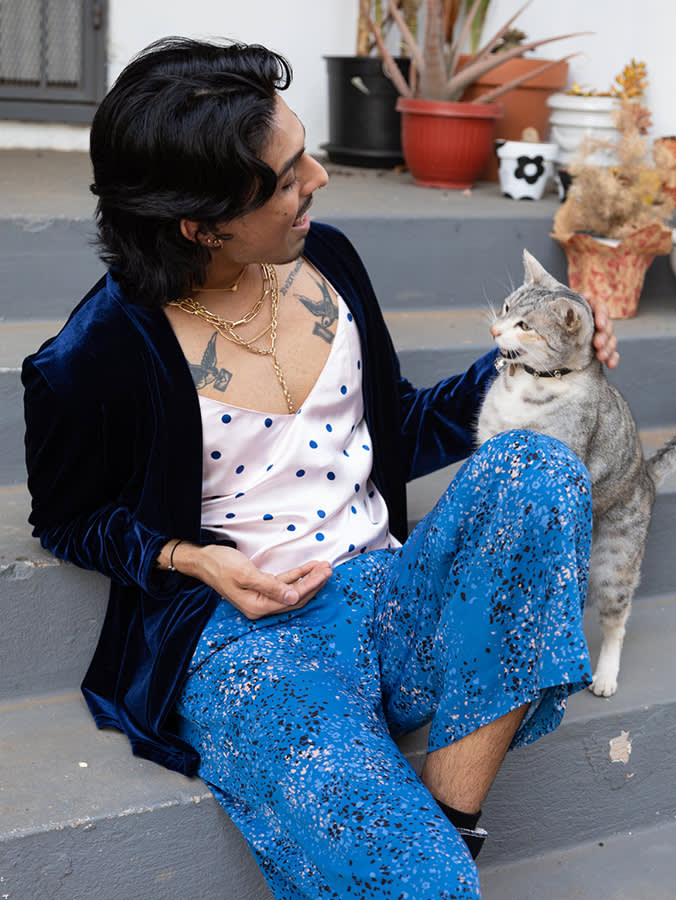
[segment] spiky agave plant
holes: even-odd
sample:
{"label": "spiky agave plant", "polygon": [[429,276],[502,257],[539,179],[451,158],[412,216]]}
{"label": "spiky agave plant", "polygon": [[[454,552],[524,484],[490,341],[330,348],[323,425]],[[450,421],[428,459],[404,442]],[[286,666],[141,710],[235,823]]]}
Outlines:
{"label": "spiky agave plant", "polygon": [[[579,36],[589,32],[577,32],[523,43],[499,53],[493,52],[518,17],[533,0],[528,0],[498,31],[486,44],[461,62],[461,50],[476,18],[480,13],[484,0],[475,0],[465,19],[457,37],[448,44],[444,0],[424,0],[425,25],[422,50],[400,13],[395,0],[386,0],[390,15],[397,26],[413,63],[411,76],[408,81],[403,77],[387,48],[381,29],[370,13],[369,0],[360,0],[362,12],[391,79],[402,96],[433,100],[459,101],[466,90],[483,75],[507,61],[549,43]],[[493,102],[507,92],[558,64],[571,58],[572,54],[560,60],[549,61],[532,71],[484,93],[475,102]]]}

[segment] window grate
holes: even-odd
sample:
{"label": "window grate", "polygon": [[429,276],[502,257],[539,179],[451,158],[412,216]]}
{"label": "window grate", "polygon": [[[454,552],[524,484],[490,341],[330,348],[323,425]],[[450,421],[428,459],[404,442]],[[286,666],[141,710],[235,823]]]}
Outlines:
{"label": "window grate", "polygon": [[64,121],[88,121],[104,92],[104,0],[0,0],[0,117],[26,119],[60,119]]}

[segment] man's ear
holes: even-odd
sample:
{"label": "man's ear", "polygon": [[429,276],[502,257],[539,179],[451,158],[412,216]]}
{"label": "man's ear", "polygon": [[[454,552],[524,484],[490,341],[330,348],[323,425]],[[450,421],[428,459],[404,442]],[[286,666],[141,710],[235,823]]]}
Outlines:
{"label": "man's ear", "polygon": [[190,241],[212,249],[222,247],[222,241],[211,233],[203,231],[201,223],[194,220],[180,219],[180,230],[183,237]]}
{"label": "man's ear", "polygon": [[[192,242],[198,242],[201,236],[200,233],[200,223],[196,221],[187,219],[180,219],[180,230],[183,237]],[[201,239],[199,243],[203,242]]]}

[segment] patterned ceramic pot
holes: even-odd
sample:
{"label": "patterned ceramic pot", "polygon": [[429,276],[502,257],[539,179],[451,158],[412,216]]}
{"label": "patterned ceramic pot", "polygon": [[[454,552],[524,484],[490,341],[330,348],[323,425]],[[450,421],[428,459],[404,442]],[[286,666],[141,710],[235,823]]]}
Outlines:
{"label": "patterned ceramic pot", "polygon": [[612,318],[629,318],[636,314],[646,272],[656,256],[669,254],[673,245],[672,230],[660,222],[645,227],[621,240],[595,237],[587,234],[553,235],[565,250],[568,262],[568,280],[571,288],[589,297],[604,300]]}
{"label": "patterned ceramic pot", "polygon": [[541,199],[548,181],[554,176],[554,163],[557,157],[558,145],[554,143],[515,141],[496,141],[496,151],[499,161],[498,171],[502,194],[515,199]]}

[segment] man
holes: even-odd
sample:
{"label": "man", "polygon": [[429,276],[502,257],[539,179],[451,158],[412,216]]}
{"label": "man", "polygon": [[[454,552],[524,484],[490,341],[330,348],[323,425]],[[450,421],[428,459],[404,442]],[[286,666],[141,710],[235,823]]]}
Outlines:
{"label": "man", "polygon": [[[291,79],[286,61],[261,47],[170,39],[149,47],[124,70],[97,112],[90,137],[100,241],[109,272],[81,302],[60,334],[24,362],[28,464],[34,532],[53,553],[111,577],[109,613],[82,689],[98,724],[125,730],[135,753],[187,774],[199,773],[245,835],[276,898],[475,898],[481,894],[473,860],[485,835],[477,826],[481,804],[509,745],[527,742],[557,725],[568,695],[590,677],[581,621],[591,525],[588,473],[562,444],[524,431],[498,437],[474,454],[431,514],[406,538],[405,482],[472,454],[475,414],[493,370],[494,353],[430,389],[416,389],[403,377],[367,275],[350,242],[334,229],[308,221],[309,206],[327,174],[306,152],[302,125],[280,96]],[[393,738],[431,722],[429,753],[421,782],[399,753]],[[612,329],[599,314],[599,352],[615,362]]]}

